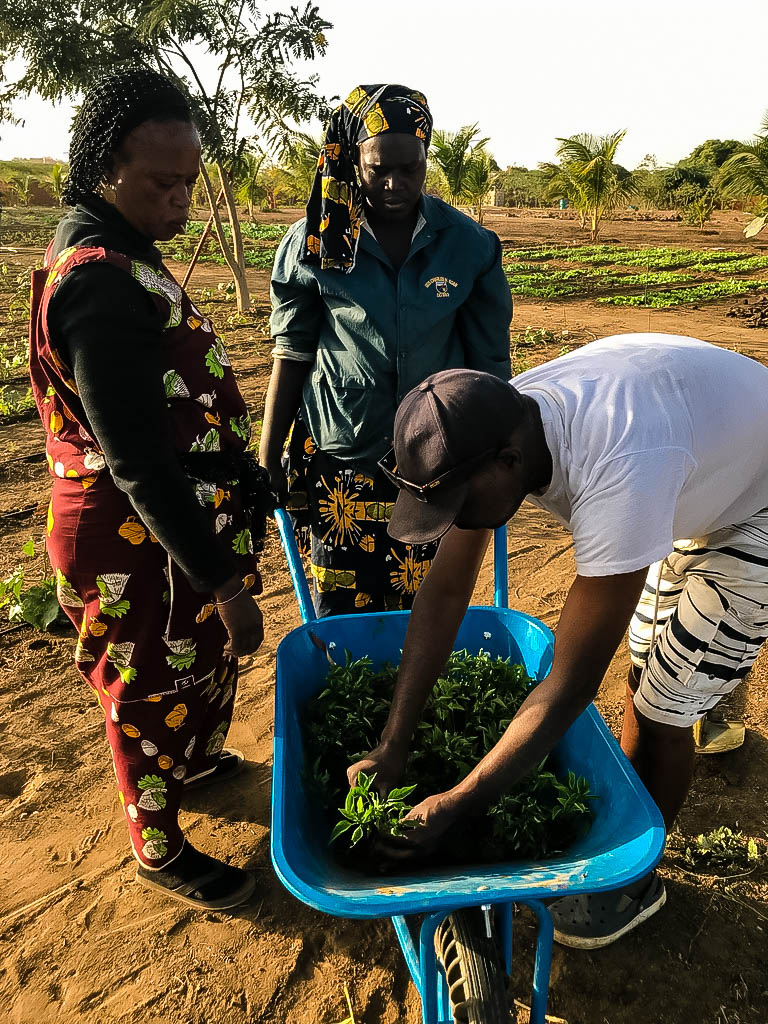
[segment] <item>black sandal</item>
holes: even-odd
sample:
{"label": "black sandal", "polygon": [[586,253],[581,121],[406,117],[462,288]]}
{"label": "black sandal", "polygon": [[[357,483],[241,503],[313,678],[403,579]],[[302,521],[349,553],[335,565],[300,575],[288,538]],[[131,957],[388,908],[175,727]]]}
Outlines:
{"label": "black sandal", "polygon": [[223,749],[216,764],[213,769],[186,779],[184,785],[186,790],[191,790],[216,783],[227,781],[237,776],[245,769],[245,755],[238,749]]}
{"label": "black sandal", "polygon": [[253,874],[242,869],[231,866],[199,851],[187,843],[179,856],[164,869],[152,870],[140,865],[137,869],[135,880],[147,888],[153,889],[197,909],[214,911],[230,909],[245,903],[255,890],[256,880]]}

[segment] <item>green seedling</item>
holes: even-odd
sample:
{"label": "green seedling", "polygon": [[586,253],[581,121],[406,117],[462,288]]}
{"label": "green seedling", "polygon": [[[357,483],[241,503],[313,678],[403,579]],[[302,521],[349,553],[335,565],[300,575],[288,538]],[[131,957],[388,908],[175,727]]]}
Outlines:
{"label": "green seedling", "polygon": [[[330,817],[331,842],[346,834],[353,846],[375,831],[396,835],[411,825],[403,821],[410,809],[406,801],[416,784],[423,795],[445,792],[455,786],[499,740],[529,692],[532,684],[522,665],[481,652],[475,655],[464,651],[452,653],[430,695],[415,734],[404,774],[407,784],[382,798],[373,790],[373,778],[361,773],[353,790],[342,787],[349,765],[377,745],[388,714],[397,674],[395,666],[385,664],[376,672],[368,657],[353,661],[348,652],[344,663],[331,666],[322,692],[306,707],[303,723],[306,771],[305,784]],[[558,854],[589,829],[591,821],[590,803],[594,800],[587,781],[570,773],[561,779],[549,758],[472,824],[473,847],[491,859],[541,858]],[[337,807],[341,811],[342,821],[335,817]]]}
{"label": "green seedling", "polygon": [[740,870],[749,869],[757,865],[762,858],[755,838],[746,838],[741,831],[734,831],[726,826],[720,826],[705,834],[699,834],[691,845],[687,846],[682,860],[693,870],[709,869],[716,870]]}
{"label": "green seedling", "polygon": [[373,785],[376,776],[359,772],[355,786],[350,788],[343,808],[338,808],[343,819],[337,823],[331,835],[330,843],[353,828],[349,847],[354,847],[362,838],[369,838],[377,834],[400,837],[404,835],[406,830],[418,826],[419,822],[404,820],[413,807],[404,800],[416,789],[415,785],[392,789],[385,798],[381,798]]}

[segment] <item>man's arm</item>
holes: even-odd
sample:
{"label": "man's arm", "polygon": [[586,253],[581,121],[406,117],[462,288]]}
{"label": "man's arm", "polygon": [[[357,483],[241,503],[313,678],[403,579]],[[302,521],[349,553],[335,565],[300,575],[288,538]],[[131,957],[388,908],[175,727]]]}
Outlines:
{"label": "man's arm", "polygon": [[[415,837],[420,840],[422,831],[442,832],[457,818],[483,809],[496,800],[550,751],[597,694],[601,681],[622,638],[635,608],[646,577],[646,568],[632,573],[605,577],[577,577],[570,590],[557,629],[553,666],[549,675],[533,689],[498,743],[455,789],[427,800],[421,815],[432,829],[419,830]],[[414,817],[421,812],[417,806]]]}
{"label": "man's arm", "polygon": [[454,527],[441,540],[436,556],[415,598],[407,630],[390,713],[378,747],[348,769],[349,784],[353,786],[359,772],[376,773],[378,787],[386,791],[397,783],[404,769],[410,741],[427,698],[452,650],[458,629],[466,612],[491,534],[484,530],[461,530]]}

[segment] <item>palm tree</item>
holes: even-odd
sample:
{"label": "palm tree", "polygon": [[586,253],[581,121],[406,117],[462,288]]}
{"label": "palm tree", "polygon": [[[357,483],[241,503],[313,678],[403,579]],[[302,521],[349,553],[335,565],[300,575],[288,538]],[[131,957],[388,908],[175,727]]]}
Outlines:
{"label": "palm tree", "polygon": [[281,162],[290,175],[295,185],[297,194],[300,200],[304,203],[309,197],[317,169],[319,155],[323,147],[323,138],[299,131],[293,131],[289,136],[281,154]]}
{"label": "palm tree", "polygon": [[61,195],[65,177],[64,172],[63,164],[55,163],[51,169],[51,178],[50,185],[53,197],[57,202],[61,202]]}
{"label": "palm tree", "polygon": [[254,206],[266,197],[266,192],[260,180],[261,170],[266,158],[266,153],[260,151],[256,153],[244,152],[239,158],[234,172],[235,184],[235,194],[238,201],[247,207],[250,220],[253,222]]}
{"label": "palm tree", "polygon": [[[744,145],[744,151],[734,154],[721,167],[717,179],[717,184],[723,196],[734,198],[754,198],[758,200],[758,210],[766,210],[768,206],[768,112],[763,120],[761,133],[755,137],[755,142]],[[768,222],[768,211],[756,216],[744,229],[745,236],[749,238],[758,234]]]}
{"label": "palm tree", "polygon": [[559,146],[557,152],[565,171],[573,178],[575,189],[573,202],[577,210],[583,213],[590,225],[590,236],[593,241],[598,238],[601,220],[622,206],[637,192],[638,184],[634,174],[615,162],[616,150],[625,136],[625,130],[599,137],[584,133],[568,138],[558,138]]}
{"label": "palm tree", "polygon": [[16,176],[8,182],[10,188],[18,201],[19,205],[26,207],[30,205],[32,198],[32,186],[37,180],[30,174]]}
{"label": "palm tree", "polygon": [[557,201],[564,200],[577,211],[580,228],[586,227],[586,208],[580,183],[567,165],[545,162],[538,165],[539,170],[544,174],[544,198],[548,201]]}
{"label": "palm tree", "polygon": [[449,203],[454,206],[468,198],[467,189],[467,180],[468,168],[472,166],[473,157],[484,151],[488,138],[478,139],[478,124],[463,127],[456,133],[437,131],[433,132],[431,158],[444,175]]}
{"label": "palm tree", "polygon": [[478,223],[483,224],[483,202],[491,187],[494,178],[493,163],[491,157],[485,151],[473,149],[465,163],[464,170],[463,196],[475,209]]}

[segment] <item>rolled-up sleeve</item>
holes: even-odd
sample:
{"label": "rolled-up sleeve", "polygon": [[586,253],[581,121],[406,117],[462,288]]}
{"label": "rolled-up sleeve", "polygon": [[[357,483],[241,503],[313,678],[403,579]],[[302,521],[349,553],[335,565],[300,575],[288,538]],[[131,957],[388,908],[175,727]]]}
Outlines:
{"label": "rolled-up sleeve", "polygon": [[319,332],[323,314],[323,308],[316,280],[300,262],[299,258],[303,247],[304,222],[300,221],[288,231],[277,251],[272,275],[270,291],[272,310],[270,322],[271,333],[274,340],[273,357],[306,362],[314,362],[317,350]]}
{"label": "rolled-up sleeve", "polygon": [[486,268],[477,278],[469,296],[457,312],[465,354],[465,364],[467,368],[483,371],[508,381],[511,374],[509,329],[512,316],[512,298],[501,260],[502,253],[500,241],[495,234],[487,231],[491,256]]}

